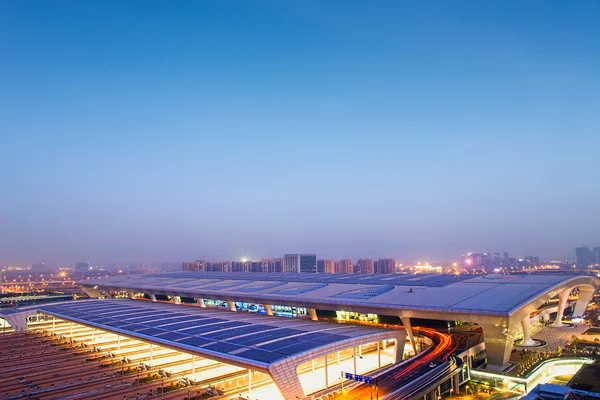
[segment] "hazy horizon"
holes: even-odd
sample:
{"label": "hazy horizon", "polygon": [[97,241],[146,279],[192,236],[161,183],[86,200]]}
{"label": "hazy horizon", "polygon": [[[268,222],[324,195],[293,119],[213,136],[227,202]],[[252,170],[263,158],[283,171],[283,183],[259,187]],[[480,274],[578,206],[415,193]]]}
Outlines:
{"label": "hazy horizon", "polygon": [[325,258],[393,257],[399,260],[452,260],[467,252],[508,252],[518,256],[573,257],[576,245],[600,246],[598,159],[600,144],[600,2],[521,1],[436,1],[368,3],[333,1],[235,3],[219,2],[102,1],[0,2],[0,46],[3,56],[0,75],[0,264],[71,263],[82,260],[187,261],[203,256],[216,259],[256,258],[309,251]]}

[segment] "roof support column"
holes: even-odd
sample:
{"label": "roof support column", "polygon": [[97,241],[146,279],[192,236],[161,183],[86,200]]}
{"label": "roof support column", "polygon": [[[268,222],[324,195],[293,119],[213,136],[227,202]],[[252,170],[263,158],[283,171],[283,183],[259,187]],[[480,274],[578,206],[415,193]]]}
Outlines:
{"label": "roof support column", "polygon": [[197,305],[201,308],[206,308],[206,306],[203,298],[198,298],[196,299]]}
{"label": "roof support column", "polygon": [[150,359],[152,362],[153,358],[153,344],[154,343],[150,342]]}
{"label": "roof support column", "polygon": [[235,304],[236,303],[232,301],[228,301],[227,303],[229,307],[230,311],[235,312],[237,311]]}
{"label": "roof support column", "polygon": [[579,316],[583,317],[588,305],[592,299],[595,291],[592,287],[579,287],[579,296],[575,306],[573,316]]}
{"label": "roof support column", "polygon": [[[417,351],[414,337],[409,317],[400,317],[401,320],[404,327],[408,334],[411,345],[413,349],[414,354],[417,355]],[[396,351],[400,351],[399,344],[398,345],[398,350]],[[401,351],[403,352],[404,350],[403,345]]]}
{"label": "roof support column", "polygon": [[328,356],[327,353],[324,357],[324,361],[325,379],[325,388],[328,389],[329,387],[328,367]]}
{"label": "roof support column", "polygon": [[521,320],[521,325],[523,333],[523,340],[521,344],[523,346],[536,346],[537,344],[538,343],[531,338],[530,329],[530,320],[529,315],[527,315]]}
{"label": "roof support column", "polygon": [[559,295],[558,309],[556,319],[553,324],[554,327],[561,327],[565,325],[563,323],[562,325],[562,320],[564,313],[565,307],[570,293],[572,289],[571,288],[567,288],[560,292]]}
{"label": "roof support column", "polygon": [[454,391],[457,396],[460,392],[459,374],[457,374],[452,377],[452,386],[454,387]]}
{"label": "roof support column", "polygon": [[273,366],[269,369],[273,381],[279,390],[284,399],[299,399],[303,400],[309,398],[305,396],[297,371],[297,364],[291,363],[283,363]]}
{"label": "roof support column", "polygon": [[356,350],[356,346],[353,346],[353,373],[356,374],[357,372],[357,359]]}
{"label": "roof support column", "polygon": [[156,295],[152,293],[150,293],[149,296],[151,301],[153,302],[157,302]]}
{"label": "roof support column", "polygon": [[273,316],[272,306],[269,304],[263,304],[263,306],[266,312],[266,315],[271,316]]}
{"label": "roof support column", "polygon": [[11,315],[7,315],[3,318],[13,327],[15,333],[20,332],[26,331],[30,328],[28,328],[27,317],[22,313],[16,313]]}
{"label": "roof support column", "polygon": [[377,343],[377,352],[378,364],[378,368],[381,368],[381,345],[379,340]]}
{"label": "roof support column", "polygon": [[316,309],[312,308],[309,308],[308,310],[310,318],[314,321],[318,321],[317,312],[316,314]]}
{"label": "roof support column", "polygon": [[252,371],[250,368],[248,371],[248,391],[250,395],[252,391]]}
{"label": "roof support column", "polygon": [[482,323],[475,321],[483,330],[487,361],[487,369],[497,371],[502,371],[508,367],[511,351],[512,351],[516,327],[507,319],[494,323]]}
{"label": "roof support column", "polygon": [[181,304],[181,300],[180,296],[173,296],[173,300],[174,304]]}

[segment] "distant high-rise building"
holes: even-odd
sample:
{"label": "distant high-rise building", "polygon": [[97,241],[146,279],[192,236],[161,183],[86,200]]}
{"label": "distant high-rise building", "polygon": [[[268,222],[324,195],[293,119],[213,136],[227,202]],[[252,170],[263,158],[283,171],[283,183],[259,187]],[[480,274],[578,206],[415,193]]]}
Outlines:
{"label": "distant high-rise building", "polygon": [[343,273],[348,274],[353,273],[353,265],[351,260],[347,259],[343,259],[342,261],[341,259],[337,266],[336,273]]}
{"label": "distant high-rise building", "polygon": [[477,253],[470,253],[465,256],[463,256],[463,262],[465,266],[465,267],[477,269],[483,266],[482,255],[483,254]]}
{"label": "distant high-rise building", "polygon": [[334,260],[325,260],[325,268],[324,272],[330,274],[335,273],[335,264]]}
{"label": "distant high-rise building", "polygon": [[320,273],[324,273],[325,269],[325,260],[321,259],[317,260],[317,272]]}
{"label": "distant high-rise building", "polygon": [[207,263],[204,261],[196,261],[192,262],[183,262],[183,271],[201,271],[199,272],[207,271]]}
{"label": "distant high-rise building", "polygon": [[222,261],[224,262],[211,262],[209,268],[210,271],[221,272],[230,272],[230,262],[226,261]]}
{"label": "distant high-rise building", "polygon": [[268,267],[268,272],[279,273],[283,272],[284,270],[284,259],[278,258],[273,258],[271,259],[267,259]]}
{"label": "distant high-rise building", "polygon": [[286,254],[284,257],[284,272],[305,273],[317,273],[317,258],[316,254]]}
{"label": "distant high-rise building", "polygon": [[395,267],[396,263],[395,259],[387,258],[385,259],[379,259],[377,262],[377,266],[376,273],[381,274],[390,274],[395,273]]}
{"label": "distant high-rise building", "polygon": [[321,259],[317,261],[317,272],[320,273],[335,273],[335,262],[332,260],[327,260]]}
{"label": "distant high-rise building", "polygon": [[576,247],[577,268],[584,269],[600,265],[600,247],[594,247],[592,250],[587,247]]}
{"label": "distant high-rise building", "polygon": [[508,252],[504,252],[503,257],[503,265],[506,267],[510,266],[509,265],[509,254]]}
{"label": "distant high-rise building", "polygon": [[501,265],[500,254],[498,253],[494,253],[493,258],[493,265],[496,269],[497,268]]}
{"label": "distant high-rise building", "polygon": [[37,263],[31,265],[31,271],[34,272],[44,272],[46,269],[46,267],[44,263]]}
{"label": "distant high-rise building", "polygon": [[374,272],[374,264],[372,259],[359,259],[357,265],[357,273],[366,274],[373,274]]}
{"label": "distant high-rise building", "polygon": [[74,267],[74,271],[77,272],[82,272],[89,271],[90,266],[88,262],[76,262]]}
{"label": "distant high-rise building", "polygon": [[268,263],[265,259],[260,261],[254,261],[250,262],[250,266],[249,268],[250,272],[258,272],[256,273],[268,272]]}
{"label": "distant high-rise building", "polygon": [[232,261],[230,264],[230,271],[233,272],[250,272],[251,262],[249,261]]}

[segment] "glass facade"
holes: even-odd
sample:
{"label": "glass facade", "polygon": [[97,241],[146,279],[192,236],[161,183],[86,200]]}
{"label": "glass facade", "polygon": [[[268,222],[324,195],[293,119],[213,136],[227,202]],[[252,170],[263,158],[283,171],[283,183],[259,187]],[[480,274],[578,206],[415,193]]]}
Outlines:
{"label": "glass facade", "polygon": [[317,259],[316,255],[300,255],[300,272],[303,273],[316,273],[317,271]]}

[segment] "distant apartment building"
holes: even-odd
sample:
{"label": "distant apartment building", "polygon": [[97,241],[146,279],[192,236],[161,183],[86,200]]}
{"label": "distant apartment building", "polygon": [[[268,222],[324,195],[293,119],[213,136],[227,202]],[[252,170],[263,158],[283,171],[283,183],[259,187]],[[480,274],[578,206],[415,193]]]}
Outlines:
{"label": "distant apartment building", "polygon": [[286,254],[284,257],[284,272],[303,273],[317,273],[317,258],[316,254]]}
{"label": "distant apartment building", "polygon": [[209,263],[208,269],[209,271],[224,272],[229,272],[230,270],[230,262],[226,261],[221,261],[223,262],[213,262]]}
{"label": "distant apartment building", "polygon": [[271,273],[280,273],[284,271],[284,259],[278,258],[273,258],[271,259],[265,259],[263,260],[267,262],[267,271]]}
{"label": "distant apartment building", "polygon": [[374,269],[374,263],[372,259],[359,259],[357,263],[357,271],[355,272],[362,274],[374,274],[375,270]]}
{"label": "distant apartment building", "polygon": [[351,260],[347,259],[342,259],[337,263],[336,268],[336,273],[342,273],[349,274],[353,273],[353,265]]}
{"label": "distant apartment building", "polygon": [[196,261],[192,262],[183,262],[183,271],[207,271],[207,263],[204,261]]}
{"label": "distant apartment building", "polygon": [[327,274],[335,273],[336,269],[334,260],[324,260],[322,259],[317,261],[317,267],[318,273],[329,273]]}
{"label": "distant apartment building", "polygon": [[254,261],[250,262],[250,272],[253,272],[264,273],[268,272],[268,261],[264,260],[258,261]]}
{"label": "distant apartment building", "polygon": [[375,273],[382,274],[391,274],[396,272],[395,269],[396,263],[395,259],[389,258],[385,258],[387,259],[379,259],[376,264],[376,268]]}
{"label": "distant apartment building", "polygon": [[250,272],[251,268],[251,262],[249,261],[232,261],[230,264],[230,271],[233,272]]}

